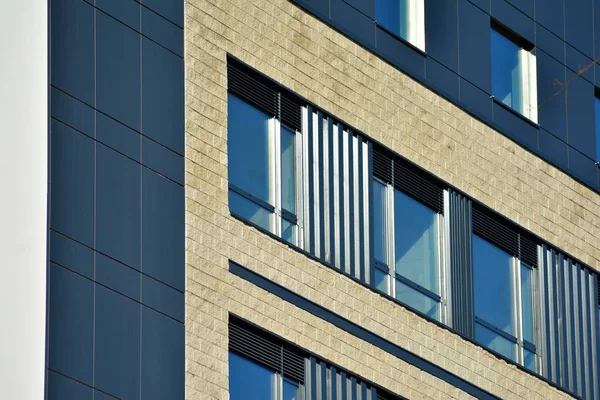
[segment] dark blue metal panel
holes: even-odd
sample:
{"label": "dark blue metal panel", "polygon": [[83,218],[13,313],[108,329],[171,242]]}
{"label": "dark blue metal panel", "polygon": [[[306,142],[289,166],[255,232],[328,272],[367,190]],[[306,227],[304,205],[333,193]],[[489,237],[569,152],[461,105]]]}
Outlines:
{"label": "dark blue metal panel", "polygon": [[458,12],[459,18],[459,73],[461,77],[471,82],[486,93],[491,93],[491,66],[490,62],[491,58],[490,47],[490,17],[480,9],[471,4],[466,0],[459,0]]}
{"label": "dark blue metal panel", "polygon": [[94,284],[85,278],[57,265],[51,263],[49,274],[50,287],[49,300],[48,345],[49,349],[48,358],[48,367],[53,370],[69,376],[90,386],[93,382],[93,370]]}
{"label": "dark blue metal panel", "polygon": [[358,10],[362,13],[371,18],[375,19],[374,11],[375,7],[375,0],[343,0],[347,3]]}
{"label": "dark blue metal panel", "polygon": [[[425,0],[425,31],[426,49],[427,55],[451,70],[456,73],[458,72],[458,0],[448,0],[444,1],[434,0]],[[429,72],[429,63],[430,59],[427,59],[427,80],[431,81],[431,76]]]}
{"label": "dark blue metal panel", "polygon": [[377,39],[377,49],[381,56],[393,65],[416,77],[423,78],[425,74],[425,56],[420,52],[402,40],[386,31],[378,26],[376,31]]}
{"label": "dark blue metal panel", "polygon": [[140,145],[141,135],[134,130],[100,112],[96,112],[96,140],[138,162],[140,162]]}
{"label": "dark blue metal panel", "polygon": [[142,307],[141,374],[141,398],[151,400],[168,399],[183,400],[185,391],[185,351],[184,346],[174,344],[184,343],[185,337],[184,325],[146,307]]}
{"label": "dark blue metal panel", "polygon": [[568,74],[567,78],[569,82],[567,89],[568,136],[568,144],[591,158],[595,158],[595,139],[594,102],[595,98],[594,93],[594,86],[583,79],[577,78],[572,74]]}
{"label": "dark blue metal panel", "polygon": [[92,389],[88,386],[64,376],[51,371],[49,371],[47,379],[47,400],[92,400]]}
{"label": "dark blue metal panel", "polygon": [[142,168],[142,216],[143,220],[142,233],[142,272],[183,292],[185,283],[185,235],[184,189],[175,183],[145,168]]}
{"label": "dark blue metal panel", "polygon": [[478,7],[488,14],[490,14],[491,6],[491,0],[469,0],[470,2]]}
{"label": "dark blue metal panel", "polygon": [[54,0],[50,10],[51,18],[51,67],[51,81],[53,85],[70,94],[90,105],[94,105],[95,99],[94,72],[94,7],[79,0]]}
{"label": "dark blue metal panel", "polygon": [[564,66],[544,52],[539,50],[537,52],[537,71],[538,75],[537,79],[538,99],[538,118],[540,126],[544,128],[556,136],[566,141],[567,137],[567,124],[566,103],[564,85],[566,78],[566,70]]}
{"label": "dark blue metal panel", "polygon": [[331,18],[332,22],[349,36],[358,41],[370,47],[374,47],[375,43],[375,35],[374,33],[375,25],[372,19],[347,3],[342,0],[330,0]]}
{"label": "dark blue metal panel", "polygon": [[183,17],[184,19],[183,1],[179,0],[141,0],[142,5],[152,10],[165,18],[169,19],[169,20],[183,28]]}
{"label": "dark blue metal panel", "polygon": [[592,84],[594,83],[594,61],[590,58],[580,52],[569,44],[566,44],[566,64],[569,69],[579,75],[579,79],[585,79]]}
{"label": "dark blue metal panel", "polygon": [[95,281],[119,293],[140,302],[140,289],[141,277],[139,272],[99,253],[96,253],[96,277]]}
{"label": "dark blue metal panel", "polygon": [[501,103],[494,101],[494,106],[493,110],[494,114],[494,121],[508,137],[512,138],[526,147],[534,151],[538,151],[538,129],[524,118],[511,110]]}
{"label": "dark blue metal panel", "polygon": [[507,1],[526,15],[531,18],[534,18],[534,0],[505,0]]}
{"label": "dark blue metal panel", "polygon": [[141,28],[142,34],[163,46],[183,58],[183,30],[178,26],[170,22],[164,18],[144,7],[141,8]]}
{"label": "dark blue metal panel", "polygon": [[556,35],[561,38],[564,38],[564,4],[565,0],[544,0],[544,1],[535,1],[535,17],[537,22]]}
{"label": "dark blue metal panel", "polygon": [[[95,6],[118,20],[138,31],[140,30],[140,4],[135,1],[111,0],[95,0]],[[93,4],[93,1],[89,2]]]}
{"label": "dark blue metal panel", "polygon": [[[531,16],[530,18],[512,5],[503,0],[492,0],[491,4],[491,16],[505,26],[518,35],[531,43],[535,43],[535,39],[534,22]],[[516,3],[526,3],[522,0],[521,0]],[[527,0],[527,2],[531,2],[533,0]],[[530,6],[534,6],[532,2]]]}
{"label": "dark blue metal panel", "polygon": [[431,85],[451,99],[455,101],[459,101],[459,78],[456,74],[441,64],[431,58],[427,58],[426,63],[426,74],[427,80]]}
{"label": "dark blue metal panel", "polygon": [[174,289],[160,282],[145,275],[143,275],[141,280],[142,292],[141,300],[143,304],[165,314],[171,318],[183,323],[185,318],[184,312],[184,294],[180,291]]}
{"label": "dark blue metal panel", "polygon": [[564,168],[568,168],[568,145],[563,141],[544,129],[539,129],[539,151],[541,155],[552,163]]}
{"label": "dark blue metal panel", "polygon": [[591,58],[593,57],[593,46],[594,34],[593,30],[594,26],[593,0],[565,0],[565,40],[574,47]]}
{"label": "dark blue metal panel", "polygon": [[50,261],[69,269],[89,279],[94,279],[94,251],[90,248],[79,243],[55,231],[50,231]]}
{"label": "dark blue metal panel", "polygon": [[109,256],[136,269],[140,270],[141,228],[141,176],[140,165],[103,145],[97,144],[96,149],[97,164],[96,181],[96,249]]}
{"label": "dark blue metal panel", "polygon": [[150,40],[142,38],[142,103],[143,121],[142,133],[178,153],[184,155],[184,71],[183,60]]}
{"label": "dark blue metal panel", "polygon": [[[539,52],[540,48],[542,50],[564,65],[565,61],[565,42],[560,38],[539,24],[536,24],[536,40],[535,44],[538,49],[538,52],[535,54],[539,57]],[[539,65],[539,59],[538,60],[538,67]]]}
{"label": "dark blue metal panel", "polygon": [[141,88],[140,65],[140,35],[132,29],[103,13],[96,13],[96,100],[98,109],[130,127],[139,131],[141,127],[141,111],[140,104]]}
{"label": "dark blue metal panel", "polygon": [[165,147],[145,137],[142,137],[142,156],[143,154],[142,164],[148,167],[183,186],[184,184],[184,157]]}
{"label": "dark blue metal panel", "polygon": [[595,165],[595,161],[587,156],[581,153],[577,150],[569,146],[569,168],[584,182],[594,187],[598,187],[598,166]]}
{"label": "dark blue metal panel", "polygon": [[51,95],[51,116],[63,123],[91,137],[94,137],[94,110],[87,105],[77,100],[73,97],[53,87],[50,89]]}
{"label": "dark blue metal panel", "polygon": [[50,194],[51,198],[50,227],[88,246],[93,246],[94,242],[94,144],[93,140],[57,121],[51,120],[50,151],[52,161]]}
{"label": "dark blue metal panel", "polygon": [[493,103],[490,97],[490,95],[471,83],[460,77],[459,87],[461,104],[469,111],[474,114],[483,119],[492,120],[492,109]]}
{"label": "dark blue metal panel", "polygon": [[94,371],[94,386],[99,389],[124,400],[131,400],[138,399],[140,394],[140,305],[132,300],[96,284],[95,325],[95,348]]}

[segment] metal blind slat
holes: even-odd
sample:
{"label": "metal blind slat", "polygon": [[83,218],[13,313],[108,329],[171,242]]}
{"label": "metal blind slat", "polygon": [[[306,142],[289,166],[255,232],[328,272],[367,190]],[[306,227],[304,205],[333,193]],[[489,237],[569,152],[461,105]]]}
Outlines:
{"label": "metal blind slat", "polygon": [[274,116],[278,114],[278,100],[276,91],[262,83],[246,71],[230,62],[228,64],[228,90],[232,93],[240,97]]}
{"label": "metal blind slat", "polygon": [[399,159],[395,159],[393,169],[394,186],[438,212],[443,212],[443,189],[434,182],[430,177],[419,171],[414,167],[404,162]]}

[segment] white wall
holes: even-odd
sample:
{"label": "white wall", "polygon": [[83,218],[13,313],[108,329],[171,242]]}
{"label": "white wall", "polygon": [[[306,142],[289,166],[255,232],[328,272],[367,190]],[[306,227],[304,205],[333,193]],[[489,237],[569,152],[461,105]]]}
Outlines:
{"label": "white wall", "polygon": [[47,0],[0,0],[0,49],[2,53],[0,65],[0,399],[43,399],[45,367],[46,268],[47,185],[47,127],[48,57]]}

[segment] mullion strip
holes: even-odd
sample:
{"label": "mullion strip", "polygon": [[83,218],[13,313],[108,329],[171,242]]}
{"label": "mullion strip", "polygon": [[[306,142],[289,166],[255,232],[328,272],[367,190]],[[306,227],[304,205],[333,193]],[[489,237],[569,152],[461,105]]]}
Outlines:
{"label": "mullion strip", "polygon": [[354,231],[355,227],[354,218],[355,220],[354,205],[354,157],[353,134],[350,130],[347,131],[348,149],[348,191],[349,197],[348,206],[349,224],[348,228],[349,236],[349,271],[350,275],[355,276],[355,233]]}
{"label": "mullion strip", "polygon": [[336,226],[335,203],[335,199],[334,192],[335,194],[334,171],[334,150],[333,146],[334,140],[334,135],[333,122],[332,118],[328,118],[328,135],[327,139],[328,143],[328,165],[329,178],[328,182],[329,186],[329,243],[330,265],[336,267],[337,255],[335,249],[335,244],[337,241],[335,226]]}
{"label": "mullion strip", "polygon": [[308,112],[308,127],[307,131],[308,137],[308,147],[307,151],[308,161],[308,197],[309,207],[308,205],[309,215],[308,217],[309,221],[309,253],[311,254],[315,254],[315,233],[316,229],[315,224],[315,201],[314,178],[314,139],[313,124],[314,116],[312,106],[307,106]]}
{"label": "mullion strip", "polygon": [[347,270],[346,265],[346,239],[345,214],[347,211],[344,204],[345,200],[345,191],[347,187],[345,183],[345,173],[344,162],[345,158],[344,145],[344,141],[345,135],[343,125],[338,124],[338,150],[339,180],[338,178],[339,186],[339,206],[340,210],[339,217],[340,230],[339,243],[340,250],[339,255],[339,260],[340,270],[345,271]]}
{"label": "mullion strip", "polygon": [[324,187],[325,174],[324,173],[324,150],[325,140],[323,132],[323,114],[319,110],[317,119],[318,135],[318,170],[319,177],[318,181],[319,205],[319,222],[318,227],[319,231],[320,255],[321,260],[327,262],[325,248],[325,229],[327,224],[325,222],[325,210]]}
{"label": "mullion strip", "polygon": [[359,135],[357,138],[358,162],[358,215],[359,219],[358,223],[359,245],[359,274],[358,279],[366,283],[365,274],[365,235],[364,194],[364,174],[363,159],[364,161],[363,152],[363,143],[362,139]]}

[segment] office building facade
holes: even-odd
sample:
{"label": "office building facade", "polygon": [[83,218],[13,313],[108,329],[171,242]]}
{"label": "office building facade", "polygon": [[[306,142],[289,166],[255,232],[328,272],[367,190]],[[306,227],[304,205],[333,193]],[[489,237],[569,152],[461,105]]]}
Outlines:
{"label": "office building facade", "polygon": [[48,8],[48,83],[46,271],[44,390],[46,399],[301,399],[526,398],[531,399],[600,398],[600,133],[600,78],[598,74],[600,6],[591,0],[514,1],[510,0],[50,0]]}

